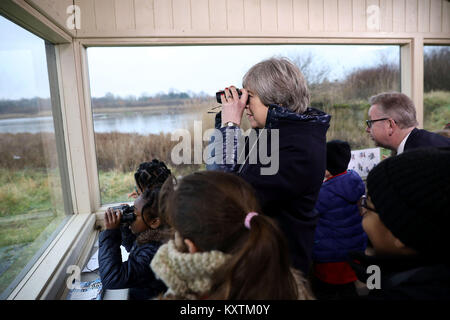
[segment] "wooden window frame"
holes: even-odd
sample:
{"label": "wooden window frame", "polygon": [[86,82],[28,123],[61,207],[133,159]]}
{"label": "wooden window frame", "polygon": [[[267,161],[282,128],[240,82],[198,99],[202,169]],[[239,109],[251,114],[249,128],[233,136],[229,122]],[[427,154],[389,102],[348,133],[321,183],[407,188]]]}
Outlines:
{"label": "wooden window frame", "polygon": [[449,45],[450,40],[444,37],[428,38],[420,34],[412,36],[407,33],[364,33],[361,37],[354,33],[328,33],[326,38],[319,32],[312,32],[309,37],[283,36],[272,35],[268,37],[254,36],[243,37],[222,35],[215,37],[200,36],[196,37],[177,37],[163,34],[152,37],[109,38],[104,37],[90,38],[75,38],[23,0],[1,0],[0,13],[19,25],[55,45],[55,55],[61,106],[62,126],[64,133],[67,167],[74,213],[32,268],[12,292],[7,299],[52,299],[59,298],[68,276],[66,272],[68,265],[83,265],[96,236],[96,228],[101,222],[105,206],[101,207],[96,156],[86,49],[97,46],[150,46],[173,45],[291,44],[371,44],[375,45],[394,44],[401,46],[401,91],[410,96],[416,105],[419,127],[423,127],[423,47],[427,44]]}

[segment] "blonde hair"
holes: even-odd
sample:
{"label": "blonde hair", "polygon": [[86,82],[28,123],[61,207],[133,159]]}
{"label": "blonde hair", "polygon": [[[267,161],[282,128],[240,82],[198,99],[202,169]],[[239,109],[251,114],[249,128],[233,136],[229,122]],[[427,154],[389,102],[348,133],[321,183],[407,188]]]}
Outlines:
{"label": "blonde hair", "polygon": [[257,94],[261,101],[264,105],[275,104],[285,107],[290,110],[301,114],[305,112],[310,102],[310,96],[305,79],[299,68],[286,58],[271,58],[258,63],[248,70],[243,79],[243,87]]}

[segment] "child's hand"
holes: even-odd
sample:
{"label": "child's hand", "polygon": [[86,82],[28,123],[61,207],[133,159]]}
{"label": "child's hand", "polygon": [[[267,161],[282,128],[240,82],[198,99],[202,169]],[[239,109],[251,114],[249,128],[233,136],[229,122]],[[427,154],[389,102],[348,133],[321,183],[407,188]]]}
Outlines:
{"label": "child's hand", "polygon": [[104,219],[105,223],[105,229],[110,230],[119,228],[120,224],[121,217],[121,213],[118,209],[115,214],[111,208],[108,208],[105,213]]}

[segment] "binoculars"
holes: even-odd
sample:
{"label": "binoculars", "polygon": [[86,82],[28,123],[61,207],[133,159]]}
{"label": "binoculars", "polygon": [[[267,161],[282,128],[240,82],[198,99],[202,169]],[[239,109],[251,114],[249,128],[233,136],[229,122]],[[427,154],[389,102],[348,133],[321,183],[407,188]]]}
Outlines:
{"label": "binoculars", "polygon": [[121,215],[122,215],[121,218],[120,223],[123,224],[129,224],[136,220],[136,216],[134,212],[135,207],[134,206],[130,206],[125,204],[126,205],[121,205],[112,207],[110,208],[114,211],[112,212],[120,211]]}

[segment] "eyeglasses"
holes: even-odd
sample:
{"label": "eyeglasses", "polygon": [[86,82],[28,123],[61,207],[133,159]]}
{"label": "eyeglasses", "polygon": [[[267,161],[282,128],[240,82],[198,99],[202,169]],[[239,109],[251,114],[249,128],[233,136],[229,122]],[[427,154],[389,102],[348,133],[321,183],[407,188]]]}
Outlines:
{"label": "eyeglasses", "polygon": [[371,211],[376,212],[376,209],[372,207],[368,206],[367,201],[367,197],[368,196],[364,195],[358,200],[357,206],[358,205],[359,212],[362,217],[367,213],[367,210]]}
{"label": "eyeglasses", "polygon": [[370,120],[366,120],[367,127],[370,128],[371,128],[373,123],[379,121],[388,120],[391,118],[379,118],[381,119]]}

